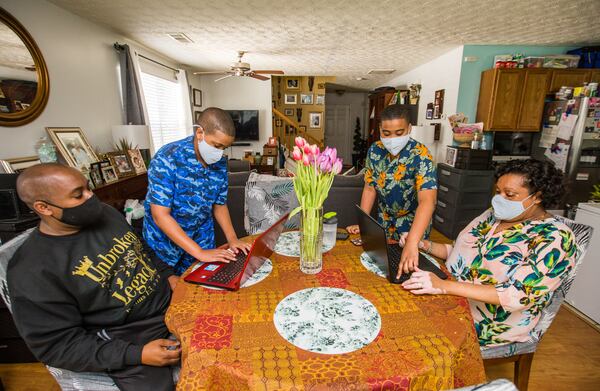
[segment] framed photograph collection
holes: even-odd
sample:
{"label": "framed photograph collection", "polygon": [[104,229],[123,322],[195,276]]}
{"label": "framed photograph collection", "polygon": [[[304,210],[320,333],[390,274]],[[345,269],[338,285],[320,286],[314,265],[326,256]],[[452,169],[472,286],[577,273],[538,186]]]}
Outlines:
{"label": "framed photograph collection", "polygon": [[111,164],[115,170],[118,178],[120,179],[135,175],[136,174],[133,166],[126,151],[116,151],[107,153],[107,156]]}
{"label": "framed photograph collection", "polygon": [[297,94],[285,94],[285,102],[283,102],[287,105],[296,105],[297,103]]}
{"label": "framed photograph collection", "polygon": [[69,166],[79,169],[81,171],[87,171],[92,163],[98,161],[97,156],[87,140],[81,128],[77,127],[46,127],[46,130],[61,156]]}

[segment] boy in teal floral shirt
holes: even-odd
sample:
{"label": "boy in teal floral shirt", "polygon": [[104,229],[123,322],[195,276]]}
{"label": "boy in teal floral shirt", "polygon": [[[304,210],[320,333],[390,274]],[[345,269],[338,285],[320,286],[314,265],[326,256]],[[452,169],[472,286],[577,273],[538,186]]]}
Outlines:
{"label": "boy in teal floral shirt", "polygon": [[[418,263],[418,243],[424,236],[428,238],[437,195],[437,177],[434,163],[427,148],[410,137],[411,128],[409,112],[399,105],[388,105],[381,114],[381,140],[372,144],[367,154],[365,178],[365,184],[361,200],[361,208],[369,214],[377,197],[378,203],[378,220],[385,228],[389,239],[399,240],[401,234],[408,232],[400,264],[399,274],[414,271]],[[358,226],[350,226],[347,230],[351,233],[358,233]]]}

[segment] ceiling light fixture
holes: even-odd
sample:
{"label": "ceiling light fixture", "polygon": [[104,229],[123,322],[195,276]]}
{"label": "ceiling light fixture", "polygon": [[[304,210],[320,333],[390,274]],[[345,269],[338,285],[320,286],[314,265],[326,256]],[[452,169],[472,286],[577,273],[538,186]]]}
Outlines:
{"label": "ceiling light fixture", "polygon": [[367,74],[390,74],[396,71],[394,70],[396,69],[372,69],[368,71]]}
{"label": "ceiling light fixture", "polygon": [[368,80],[368,78],[362,77],[356,77],[355,80],[358,81],[364,81]]}
{"label": "ceiling light fixture", "polygon": [[194,42],[184,33],[180,32],[175,32],[173,33],[167,33],[168,36],[176,41],[185,44],[189,44]]}

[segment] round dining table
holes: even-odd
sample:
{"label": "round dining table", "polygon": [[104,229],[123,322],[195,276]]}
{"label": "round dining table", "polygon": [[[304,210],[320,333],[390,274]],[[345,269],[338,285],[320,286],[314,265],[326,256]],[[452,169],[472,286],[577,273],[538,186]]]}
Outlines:
{"label": "round dining table", "polygon": [[[361,261],[362,248],[346,240],[337,242],[334,248],[323,254],[323,270],[311,276],[300,272],[298,257],[273,253],[268,275],[261,277],[261,281],[236,291],[217,290],[179,280],[164,321],[181,343],[182,349],[180,377],[177,386],[178,390],[428,390],[450,389],[485,382],[486,378],[476,334],[466,298],[445,295],[414,295],[370,270]],[[377,329],[368,344],[350,352],[336,353],[308,350],[291,343],[281,335],[273,315],[278,307],[310,288],[332,288],[330,291],[346,293],[346,297],[357,297],[375,306],[378,322]],[[345,331],[338,336],[340,341],[352,338],[351,332]],[[327,306],[317,300],[314,305]]]}

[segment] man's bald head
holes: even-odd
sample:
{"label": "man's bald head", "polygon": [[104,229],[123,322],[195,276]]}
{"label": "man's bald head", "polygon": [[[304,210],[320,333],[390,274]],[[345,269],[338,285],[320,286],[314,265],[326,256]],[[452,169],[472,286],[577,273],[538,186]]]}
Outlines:
{"label": "man's bald head", "polygon": [[22,201],[31,207],[35,201],[42,200],[53,200],[57,197],[60,197],[61,193],[71,191],[65,187],[72,183],[76,184],[86,180],[84,176],[76,169],[55,163],[45,163],[29,167],[17,177],[17,192]]}
{"label": "man's bald head", "polygon": [[217,130],[228,136],[235,138],[235,125],[230,115],[225,111],[219,108],[211,107],[203,111],[198,122],[206,134],[214,134]]}

